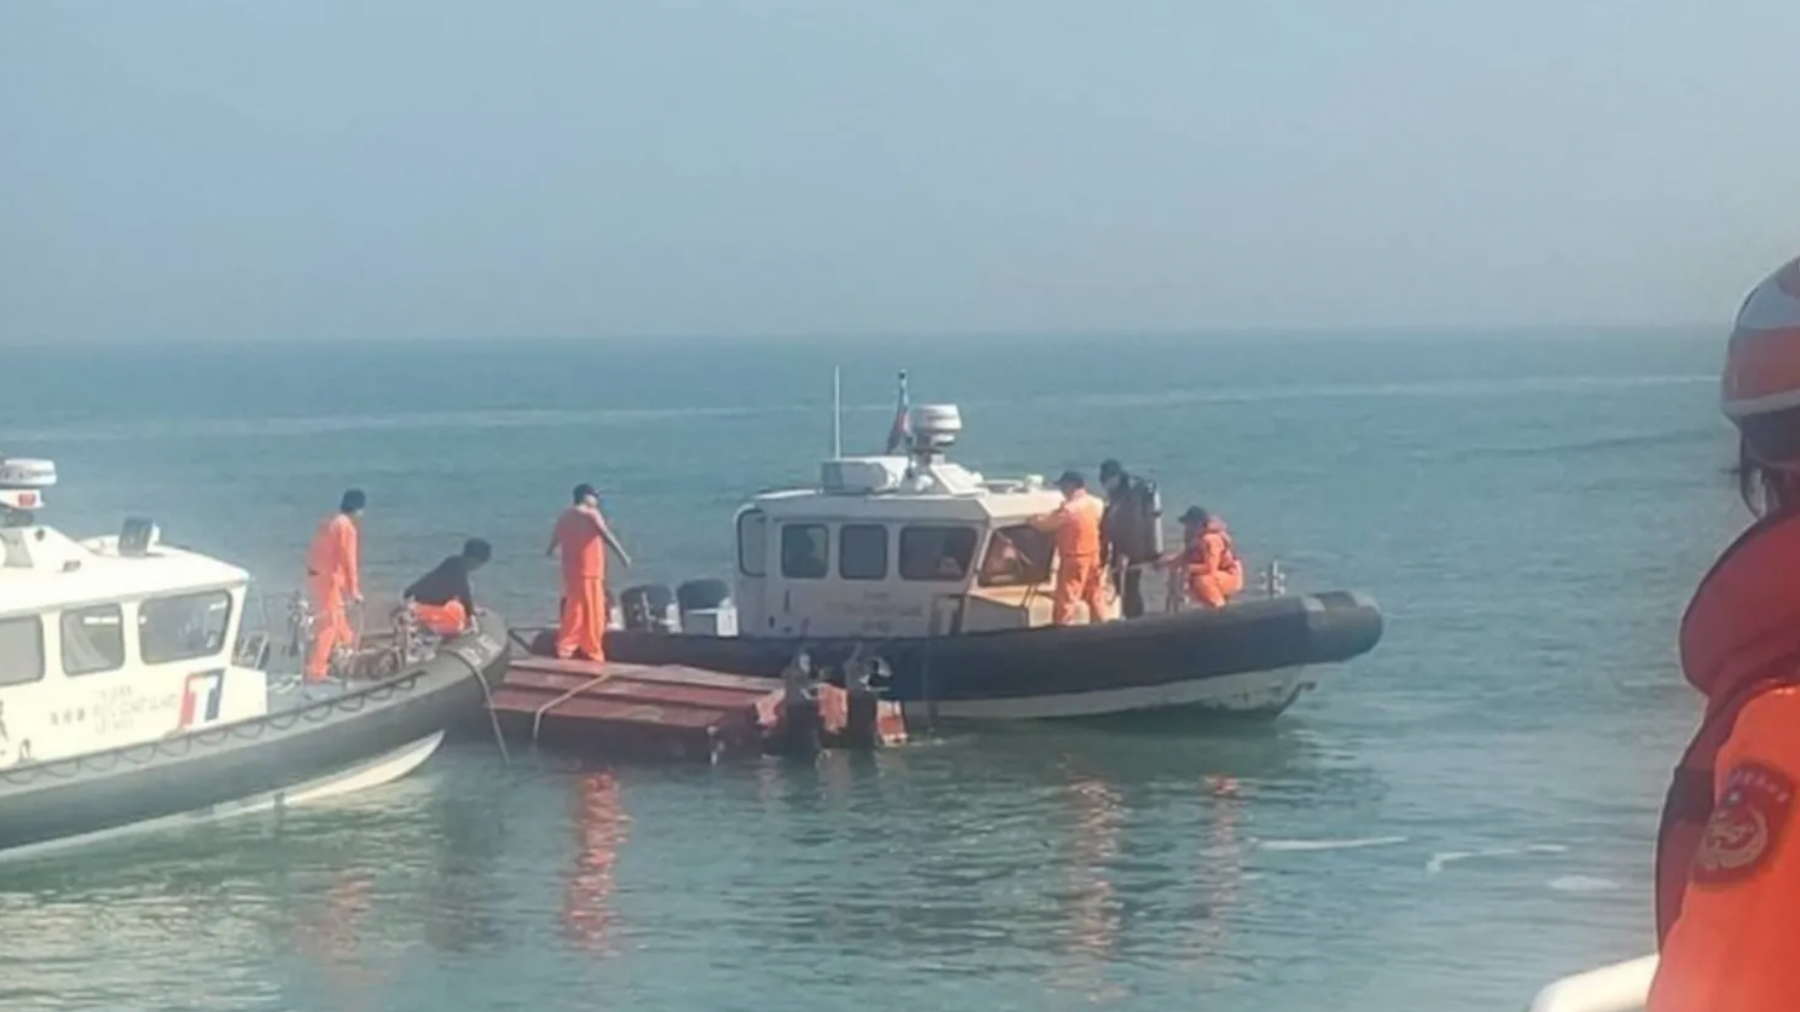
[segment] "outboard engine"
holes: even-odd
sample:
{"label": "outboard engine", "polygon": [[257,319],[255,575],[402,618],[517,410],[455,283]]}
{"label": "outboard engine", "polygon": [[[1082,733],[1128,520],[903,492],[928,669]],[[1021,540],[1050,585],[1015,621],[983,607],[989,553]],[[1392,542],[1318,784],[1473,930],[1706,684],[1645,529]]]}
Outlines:
{"label": "outboard engine", "polygon": [[635,631],[674,632],[680,629],[680,618],[675,606],[675,597],[665,585],[640,585],[625,589],[620,595],[621,622],[625,629]]}
{"label": "outboard engine", "polygon": [[686,581],[677,588],[676,595],[680,613],[680,623],[682,631],[698,635],[728,636],[737,634],[736,611],[732,601],[729,584],[722,580],[709,578]]}
{"label": "outboard engine", "polygon": [[676,598],[682,613],[718,608],[730,602],[730,586],[723,580],[707,578],[690,580],[681,584],[676,591]]}

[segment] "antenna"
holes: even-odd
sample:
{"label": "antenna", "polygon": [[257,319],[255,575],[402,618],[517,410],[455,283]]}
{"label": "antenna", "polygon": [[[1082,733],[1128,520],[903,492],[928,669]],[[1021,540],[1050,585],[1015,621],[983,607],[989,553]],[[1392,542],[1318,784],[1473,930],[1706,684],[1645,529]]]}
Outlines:
{"label": "antenna", "polygon": [[833,416],[833,459],[841,459],[842,455],[841,430],[841,367],[834,367]]}

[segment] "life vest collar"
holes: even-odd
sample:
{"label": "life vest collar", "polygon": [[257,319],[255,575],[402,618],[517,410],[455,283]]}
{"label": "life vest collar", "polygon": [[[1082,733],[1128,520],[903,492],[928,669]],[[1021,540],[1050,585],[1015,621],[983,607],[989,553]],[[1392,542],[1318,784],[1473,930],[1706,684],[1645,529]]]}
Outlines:
{"label": "life vest collar", "polygon": [[1679,641],[1682,668],[1686,679],[1715,705],[1731,697],[1751,681],[1787,672],[1775,670],[1789,665],[1800,675],[1800,581],[1794,572],[1800,559],[1800,512],[1788,512],[1763,519],[1748,529],[1725,550],[1695,591],[1681,622]]}

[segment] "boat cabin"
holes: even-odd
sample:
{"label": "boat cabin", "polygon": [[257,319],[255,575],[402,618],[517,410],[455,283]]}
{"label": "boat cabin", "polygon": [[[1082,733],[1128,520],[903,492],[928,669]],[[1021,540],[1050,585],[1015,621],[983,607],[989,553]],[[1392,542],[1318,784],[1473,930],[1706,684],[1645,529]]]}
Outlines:
{"label": "boat cabin", "polygon": [[1030,522],[1059,508],[1063,496],[1038,476],[994,481],[943,458],[962,428],[954,405],[920,405],[910,412],[911,444],[906,455],[837,458],[823,462],[816,488],[769,492],[756,497],[736,514],[737,557],[735,599],[740,635],[756,637],[909,637],[1021,628],[1049,624],[1055,564],[1054,538]]}
{"label": "boat cabin", "polygon": [[0,768],[155,740],[174,732],[261,715],[267,704],[263,672],[234,667],[232,653],[247,594],[249,573],[216,560],[162,544],[153,522],[128,520],[119,535],[79,541],[36,521],[33,511],[43,504],[41,489],[55,484],[54,465],[47,461],[0,461],[0,746]]}

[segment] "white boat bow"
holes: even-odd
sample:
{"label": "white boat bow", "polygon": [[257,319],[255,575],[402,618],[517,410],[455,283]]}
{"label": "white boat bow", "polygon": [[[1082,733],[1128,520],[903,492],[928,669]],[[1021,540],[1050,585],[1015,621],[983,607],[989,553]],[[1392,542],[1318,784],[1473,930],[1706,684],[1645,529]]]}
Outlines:
{"label": "white boat bow", "polygon": [[1529,1006],[1526,1012],[1643,1012],[1658,961],[1656,954],[1606,966],[1557,980],[1540,991]]}

